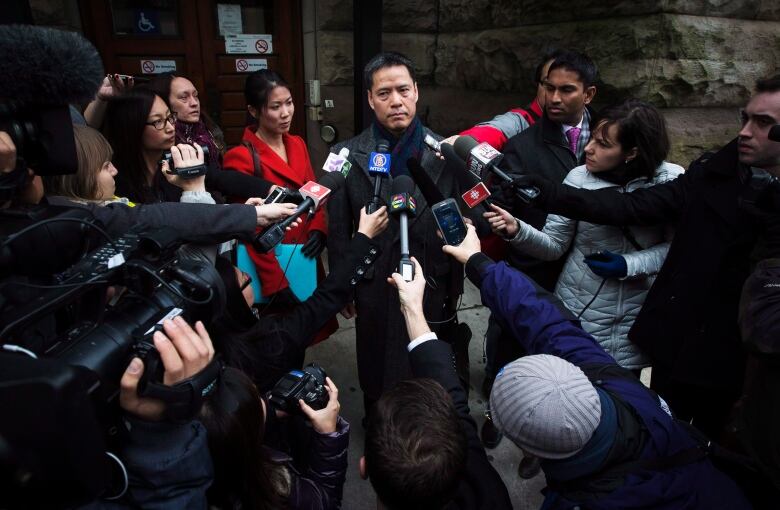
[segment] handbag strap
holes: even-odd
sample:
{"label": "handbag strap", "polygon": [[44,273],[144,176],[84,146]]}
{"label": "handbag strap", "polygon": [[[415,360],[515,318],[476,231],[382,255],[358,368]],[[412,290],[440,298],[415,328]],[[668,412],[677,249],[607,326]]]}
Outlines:
{"label": "handbag strap", "polygon": [[248,149],[252,158],[253,164],[253,176],[260,178],[261,176],[261,164],[260,157],[258,153],[251,142],[246,140],[242,140],[241,144]]}

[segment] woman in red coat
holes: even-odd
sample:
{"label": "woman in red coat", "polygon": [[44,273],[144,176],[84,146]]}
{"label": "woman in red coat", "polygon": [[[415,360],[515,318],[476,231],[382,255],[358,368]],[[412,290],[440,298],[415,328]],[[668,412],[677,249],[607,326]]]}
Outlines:
{"label": "woman in red coat", "polygon": [[[294,112],[294,106],[289,87],[280,74],[270,70],[262,70],[249,74],[245,86],[245,96],[249,113],[258,123],[246,128],[243,137],[244,145],[232,149],[224,156],[223,168],[258,176],[280,186],[296,190],[308,181],[315,180],[306,145],[302,138],[288,133]],[[263,297],[273,296],[273,306],[285,306],[297,301],[284,274],[284,270],[273,253],[262,254],[247,246],[248,253],[256,265],[262,288]],[[326,244],[327,222],[324,209],[320,209],[310,218],[303,216],[304,221],[302,225],[289,231],[282,242],[286,244],[304,244],[300,251],[309,258],[317,258],[318,280],[324,275],[319,257]],[[254,155],[259,158],[259,168],[256,174]],[[335,323],[324,336],[332,333],[336,328]],[[253,152],[246,146],[247,142],[252,145]]]}

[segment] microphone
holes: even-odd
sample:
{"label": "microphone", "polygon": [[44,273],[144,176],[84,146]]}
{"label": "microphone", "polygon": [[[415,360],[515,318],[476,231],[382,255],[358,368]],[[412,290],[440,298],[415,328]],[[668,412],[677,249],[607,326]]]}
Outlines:
{"label": "microphone", "polygon": [[414,265],[411,260],[409,254],[408,223],[408,217],[416,214],[416,203],[413,197],[415,186],[414,181],[408,176],[403,175],[394,179],[392,183],[391,194],[390,213],[398,215],[400,226],[400,247],[401,255],[399,265],[399,272],[404,280],[408,282],[414,280]]}
{"label": "microphone", "polygon": [[8,132],[15,144],[19,158],[35,169],[37,175],[59,175],[76,173],[77,159],[73,130],[68,107],[69,103],[83,103],[93,99],[104,77],[102,62],[95,47],[79,34],[44,27],[24,25],[0,25],[0,85],[0,129]]}
{"label": "microphone", "polygon": [[338,154],[329,153],[327,158],[323,166],[323,170],[327,172],[339,172],[346,178],[351,168],[352,164],[348,161],[349,151],[348,147],[343,147]]}
{"label": "microphone", "polygon": [[420,190],[422,194],[429,206],[445,200],[444,196],[421,165],[418,159],[412,157],[407,160],[407,167],[414,182]]}
{"label": "microphone", "polygon": [[254,238],[253,245],[258,252],[266,253],[272,250],[284,238],[286,230],[298,217],[307,212],[313,213],[326,202],[331,193],[341,188],[345,181],[343,175],[338,171],[324,174],[317,182],[309,181],[298,191],[304,198],[293,214],[268,228]]}
{"label": "microphone", "polygon": [[[497,165],[503,157],[501,153],[487,143],[478,143],[473,137],[467,136],[461,136],[455,141],[454,149],[460,158],[466,161],[466,167],[477,176],[481,178],[486,170],[491,172],[504,181],[510,183],[514,180],[507,174],[497,167]],[[529,203],[541,193],[537,187],[515,187],[515,192],[524,202]]]}
{"label": "microphone", "polygon": [[0,53],[3,57],[0,61],[0,99],[14,101],[17,106],[38,105],[59,105],[92,101],[105,75],[101,59],[95,47],[80,34],[72,32],[31,25],[0,25]]}
{"label": "microphone", "polygon": [[376,146],[376,151],[371,153],[369,159],[369,166],[368,170],[370,174],[374,175],[374,194],[372,199],[366,206],[366,213],[371,214],[382,207],[381,190],[381,186],[382,178],[388,175],[390,170],[391,158],[389,152],[389,142],[384,139],[378,139]]}
{"label": "microphone", "polygon": [[[450,144],[441,144],[441,153],[444,157],[450,172],[452,173],[456,180],[461,191],[465,190],[461,196],[466,204],[472,209],[483,202],[490,204],[489,198],[491,194],[483,182],[479,177],[466,169],[466,164],[455,152],[454,147]],[[484,211],[488,211],[488,209],[483,207]]]}

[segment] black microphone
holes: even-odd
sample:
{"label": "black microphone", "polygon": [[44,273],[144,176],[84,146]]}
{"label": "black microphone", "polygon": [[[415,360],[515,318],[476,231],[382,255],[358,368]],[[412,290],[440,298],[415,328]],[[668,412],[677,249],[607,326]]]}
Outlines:
{"label": "black microphone", "polygon": [[408,227],[408,217],[416,214],[416,203],[413,197],[415,186],[414,181],[405,174],[394,179],[392,183],[392,193],[389,213],[398,215],[400,226],[400,246],[401,256],[399,264],[399,272],[404,280],[408,282],[414,280],[414,265],[410,259],[409,250]]}
{"label": "black microphone", "polygon": [[407,160],[407,167],[414,182],[420,190],[429,207],[446,199],[441,192],[424,169],[418,159],[412,157]]}
{"label": "black microphone", "polygon": [[0,83],[0,130],[8,132],[14,142],[19,158],[35,169],[37,175],[56,175],[76,173],[77,159],[72,124],[68,107],[69,103],[83,103],[93,99],[104,77],[102,62],[95,47],[79,34],[44,27],[23,25],[0,26]]}
{"label": "black microphone", "polygon": [[374,175],[374,194],[372,199],[366,206],[366,213],[371,214],[382,207],[383,203],[381,196],[381,187],[382,179],[387,176],[390,170],[391,160],[389,145],[388,141],[384,139],[378,139],[376,146],[376,151],[371,153],[369,157],[369,166],[368,170],[370,174]]}
{"label": "black microphone", "polygon": [[284,238],[286,230],[298,217],[307,212],[313,213],[326,202],[331,194],[341,188],[345,181],[343,175],[339,172],[331,172],[323,175],[317,182],[309,181],[299,190],[300,194],[305,197],[292,215],[269,227],[254,238],[253,245],[258,252],[266,253],[272,250]]}
{"label": "black microphone", "polygon": [[[478,143],[473,137],[467,136],[461,136],[454,142],[454,150],[460,158],[466,161],[466,167],[481,178],[486,170],[490,171],[505,182],[511,183],[514,179],[496,166],[504,156],[501,153],[487,143]],[[514,187],[515,191],[518,197],[527,203],[529,203],[541,193],[537,187]]]}
{"label": "black microphone", "polygon": [[[485,206],[491,204],[490,194],[482,180],[473,173],[466,169],[466,164],[460,156],[455,152],[455,148],[450,144],[443,143],[441,146],[441,153],[444,157],[447,164],[447,170],[455,177],[459,188],[463,194],[464,202],[472,209],[484,202],[480,209],[484,212],[491,210]],[[475,203],[468,200],[466,194],[478,189],[481,187],[480,191],[488,196]]]}

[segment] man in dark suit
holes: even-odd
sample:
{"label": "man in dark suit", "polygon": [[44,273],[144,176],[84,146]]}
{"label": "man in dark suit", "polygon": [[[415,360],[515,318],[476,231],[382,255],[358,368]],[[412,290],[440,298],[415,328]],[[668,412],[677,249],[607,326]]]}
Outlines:
{"label": "man in dark suit", "polygon": [[423,309],[426,281],[421,265],[413,258],[416,270],[414,280],[406,283],[397,272],[387,279],[398,291],[401,312],[411,341],[406,347],[415,379],[402,382],[381,397],[369,419],[366,434],[365,456],[360,459],[361,476],[370,480],[383,507],[390,509],[427,509],[451,508],[500,510],[512,508],[506,487],[488,459],[477,436],[476,424],[470,416],[467,397],[455,371],[453,352],[448,343],[438,339],[429,327]]}
{"label": "man in dark suit", "polygon": [[[353,167],[347,176],[343,191],[332,197],[328,205],[329,229],[328,244],[329,264],[339,264],[339,255],[344,253],[360,216],[360,212],[373,197],[373,176],[369,174],[368,158],[381,138],[389,142],[391,153],[390,175],[382,179],[381,197],[389,201],[393,178],[408,174],[407,160],[413,157],[417,159],[444,196],[456,196],[457,184],[452,175],[442,171],[445,163],[424,147],[423,139],[427,135],[442,139],[424,126],[416,115],[418,91],[413,64],[407,57],[396,53],[380,53],[366,65],[364,76],[369,103],[375,114],[375,123],[355,137],[332,148],[334,153],[347,146]],[[358,372],[367,412],[383,392],[411,374],[405,347],[408,341],[398,306],[397,295],[390,290],[384,280],[396,269],[400,257],[399,224],[392,221],[386,231],[377,237],[382,253],[371,270],[367,270],[355,290],[355,303],[344,310],[345,317],[350,318],[356,313],[356,329]],[[409,220],[409,252],[418,258],[425,269],[431,287],[425,302],[426,315],[440,327],[455,321],[456,298],[462,293],[462,266],[452,263],[440,250],[442,243],[438,237],[436,224],[428,203],[418,189],[414,196],[417,203],[417,215]]]}
{"label": "man in dark suit", "polygon": [[[776,234],[780,229],[779,205],[768,195],[756,194],[757,177],[766,183],[768,175],[780,175],[780,144],[769,138],[770,128],[780,122],[780,75],[756,82],[755,93],[742,112],[743,126],[737,138],[713,155],[707,154],[695,161],[683,175],[672,181],[630,193],[620,193],[613,189],[595,190],[576,189],[532,175],[515,179],[518,185],[535,185],[543,192],[535,205],[549,212],[588,222],[615,225],[642,225],[675,222],[675,236],[666,259],[629,334],[629,339],[641,347],[652,360],[653,369],[651,387],[664,397],[678,416],[687,420],[715,439],[722,431],[732,405],[739,395],[743,379],[745,355],[741,346],[737,320],[740,291],[753,261],[780,255]],[[760,206],[769,201],[768,207],[746,207],[751,203]]]}
{"label": "man in dark suit", "polygon": [[[501,165],[503,169],[512,175],[529,174],[538,174],[553,182],[562,182],[570,170],[584,162],[584,148],[590,136],[591,127],[595,124],[595,114],[589,107],[596,93],[597,68],[588,56],[573,51],[563,51],[555,59],[551,65],[543,84],[545,91],[545,105],[544,114],[540,120],[528,129],[509,139],[504,147],[504,158]],[[516,253],[509,253],[508,263],[522,271],[547,290],[553,290],[561,268],[562,261],[544,262]],[[518,217],[540,230],[544,227],[547,214],[537,209],[526,208],[512,212]]]}

